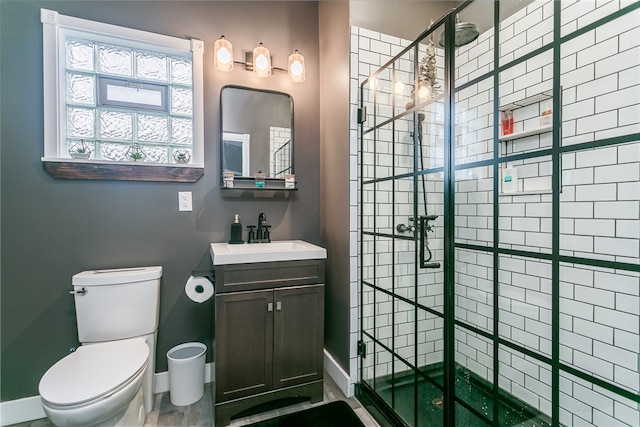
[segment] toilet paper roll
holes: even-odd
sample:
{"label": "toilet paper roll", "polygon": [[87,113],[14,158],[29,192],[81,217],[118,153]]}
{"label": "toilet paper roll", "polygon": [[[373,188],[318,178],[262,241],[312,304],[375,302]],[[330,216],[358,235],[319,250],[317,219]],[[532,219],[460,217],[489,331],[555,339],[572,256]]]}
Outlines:
{"label": "toilet paper roll", "polygon": [[210,299],[214,292],[214,288],[212,282],[206,278],[201,276],[199,277],[190,276],[185,285],[185,292],[188,297],[193,301],[200,303],[204,302]]}

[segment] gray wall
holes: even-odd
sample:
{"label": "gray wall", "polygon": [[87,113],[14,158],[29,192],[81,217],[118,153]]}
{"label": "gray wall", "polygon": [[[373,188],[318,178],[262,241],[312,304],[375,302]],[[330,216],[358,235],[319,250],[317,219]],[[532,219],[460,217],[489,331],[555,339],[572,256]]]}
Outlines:
{"label": "gray wall", "polygon": [[[211,304],[194,304],[184,295],[183,287],[192,270],[210,267],[208,243],[228,240],[233,214],[239,212],[245,225],[255,222],[259,212],[266,212],[275,239],[299,238],[320,244],[320,185],[318,3],[314,2],[209,2],[161,1],[157,2],[117,1],[0,1],[1,78],[1,272],[1,401],[37,395],[37,384],[44,371],[78,345],[72,296],[68,295],[72,275],[83,270],[133,266],[163,265],[156,371],[166,371],[166,351],[179,343],[195,340],[211,344]],[[40,159],[43,152],[42,35],[39,8],[53,9],[63,14],[180,37],[204,39],[205,176],[195,184],[106,181],[78,181],[54,180],[43,171]],[[283,199],[224,197],[219,188],[219,93],[226,83],[281,91],[293,95],[295,112],[295,171],[300,190]],[[286,68],[288,55],[297,48],[306,58],[306,83],[293,84],[285,73],[278,72],[269,79],[260,79],[238,67],[231,74],[213,71],[213,43],[222,33],[233,43],[237,61],[260,41],[271,49],[274,66]],[[177,191],[193,191],[194,212],[177,212]]]}
{"label": "gray wall", "polygon": [[350,223],[349,190],[349,61],[350,57],[349,2],[324,1],[319,3],[320,35],[320,48],[322,55],[320,65],[320,82],[322,89],[320,97],[321,171],[321,217],[322,243],[327,249],[328,257],[326,274],[325,347],[347,373],[349,370],[349,322],[350,292],[349,227]]}

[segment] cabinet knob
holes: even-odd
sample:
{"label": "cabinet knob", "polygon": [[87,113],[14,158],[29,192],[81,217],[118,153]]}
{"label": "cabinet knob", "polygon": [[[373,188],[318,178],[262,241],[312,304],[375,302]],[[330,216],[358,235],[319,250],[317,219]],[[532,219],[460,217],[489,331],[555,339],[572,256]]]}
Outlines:
{"label": "cabinet knob", "polygon": [[271,302],[270,301],[267,305],[267,310],[268,312],[272,312],[273,310],[273,303]]}
{"label": "cabinet knob", "polygon": [[281,301],[278,301],[276,304],[276,310],[279,311],[282,309],[282,305]]}

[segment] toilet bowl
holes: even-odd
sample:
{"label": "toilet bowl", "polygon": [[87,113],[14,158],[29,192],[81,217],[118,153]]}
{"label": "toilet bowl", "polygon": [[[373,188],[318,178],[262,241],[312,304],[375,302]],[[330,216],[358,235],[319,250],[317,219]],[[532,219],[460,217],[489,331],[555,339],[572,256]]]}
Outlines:
{"label": "toilet bowl", "polygon": [[142,386],[149,356],[149,348],[142,338],[134,338],[93,344],[85,344],[53,365],[44,375],[39,384],[39,392],[44,410],[49,419],[57,426],[96,426],[143,425],[146,414],[144,403]]}

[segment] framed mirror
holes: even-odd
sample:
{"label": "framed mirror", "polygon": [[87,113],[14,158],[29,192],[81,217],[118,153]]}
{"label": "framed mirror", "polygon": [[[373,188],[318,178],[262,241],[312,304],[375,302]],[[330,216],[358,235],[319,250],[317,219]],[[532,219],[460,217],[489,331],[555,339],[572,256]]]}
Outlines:
{"label": "framed mirror", "polygon": [[232,172],[235,178],[252,178],[259,173],[263,173],[267,179],[285,179],[285,175],[293,174],[293,101],[290,95],[279,92],[253,89],[236,86],[224,86],[221,91],[221,173]]}

